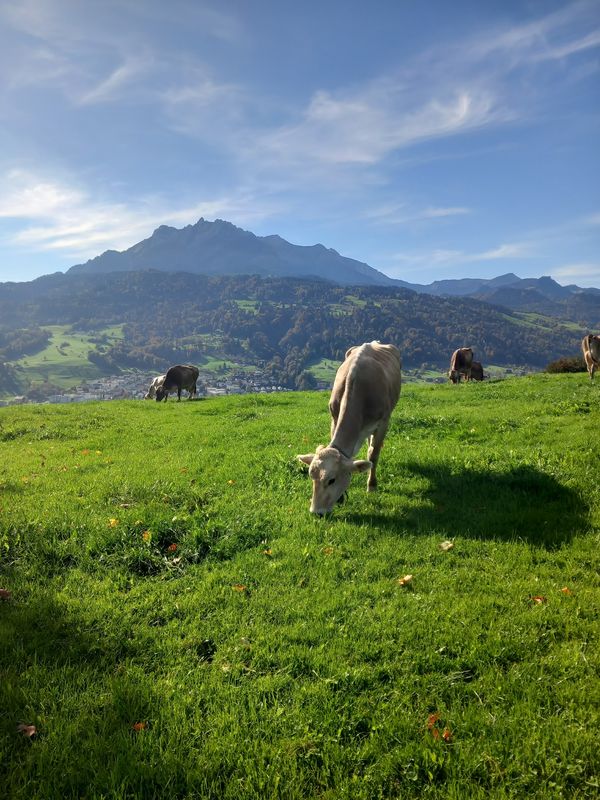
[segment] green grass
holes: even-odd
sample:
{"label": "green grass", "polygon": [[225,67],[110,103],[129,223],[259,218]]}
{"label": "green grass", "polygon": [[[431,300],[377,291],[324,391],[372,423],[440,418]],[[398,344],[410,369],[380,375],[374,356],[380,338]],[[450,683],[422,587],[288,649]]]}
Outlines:
{"label": "green grass", "polygon": [[111,344],[122,338],[122,327],[118,326],[87,334],[81,333],[72,333],[69,326],[43,326],[52,334],[48,344],[44,349],[33,355],[29,355],[9,363],[18,368],[21,376],[34,383],[47,381],[64,388],[79,384],[83,381],[107,374],[97,366],[88,361],[87,355],[90,350],[96,349],[96,345],[91,340],[105,334]]}
{"label": "green grass", "polygon": [[[134,401],[0,408],[3,471],[0,480],[0,586],[13,594],[0,605],[0,784],[5,798],[290,798],[452,798],[593,798],[600,791],[598,645],[600,494],[599,389],[582,376],[542,375],[494,383],[406,387],[395,412],[380,463],[378,492],[367,496],[364,479],[355,478],[348,501],[325,520],[309,516],[310,482],[293,456],[327,440],[329,425],[326,393],[233,397],[163,404]],[[15,731],[18,723],[35,724],[39,734],[31,741]],[[446,539],[455,544],[447,553],[438,546]],[[414,576],[406,587],[397,582],[406,573]]]}

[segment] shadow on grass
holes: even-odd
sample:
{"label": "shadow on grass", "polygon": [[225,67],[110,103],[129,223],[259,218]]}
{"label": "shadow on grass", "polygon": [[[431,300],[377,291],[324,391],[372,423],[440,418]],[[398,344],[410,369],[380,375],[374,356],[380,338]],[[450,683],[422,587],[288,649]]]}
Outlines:
{"label": "shadow on grass", "polygon": [[[428,486],[422,494],[426,503],[408,509],[397,517],[381,514],[347,514],[346,521],[358,524],[368,523],[381,529],[397,530],[401,526],[415,533],[429,534],[434,531],[450,538],[457,535],[481,538],[508,540],[518,539],[551,549],[561,546],[586,527],[588,510],[577,492],[561,484],[553,477],[530,466],[522,466],[502,473],[467,469],[451,472],[443,465],[426,465],[414,463],[406,465],[407,472],[427,480]],[[401,481],[397,490],[402,491]]]}
{"label": "shadow on grass", "polygon": [[[2,605],[0,623],[0,737],[6,743],[0,765],[0,784],[6,788],[3,797],[89,797],[90,787],[97,787],[92,796],[112,796],[112,781],[121,782],[128,790],[123,796],[154,797],[153,784],[166,777],[147,768],[138,768],[139,751],[136,747],[136,737],[152,726],[160,715],[161,702],[143,668],[133,663],[124,650],[97,631],[85,630],[78,616],[46,592],[14,599]],[[37,730],[33,742],[16,730],[19,723],[33,724]],[[141,794],[134,794],[137,785]]]}

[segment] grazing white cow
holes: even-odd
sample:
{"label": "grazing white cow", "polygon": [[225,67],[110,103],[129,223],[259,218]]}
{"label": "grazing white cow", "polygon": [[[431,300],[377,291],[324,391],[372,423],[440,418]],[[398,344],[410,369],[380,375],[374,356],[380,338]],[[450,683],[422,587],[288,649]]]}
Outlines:
{"label": "grazing white cow", "polygon": [[[372,491],[377,487],[376,468],[391,414],[399,398],[401,387],[401,358],[399,350],[395,346],[374,341],[348,349],[344,361],[337,371],[329,403],[331,418],[331,441],[326,447],[319,446],[315,453],[296,456],[299,460],[309,466],[309,474],[313,482],[313,490],[310,511],[321,516],[330,512],[335,504],[342,500],[354,473],[369,471],[367,490]],[[366,438],[369,438],[368,460],[353,460]]]}
{"label": "grazing white cow", "polygon": [[162,386],[167,375],[162,375],[156,377],[153,379],[144,399],[155,399],[157,392]]}
{"label": "grazing white cow", "polygon": [[589,334],[582,339],[582,350],[587,369],[591,380],[593,380],[594,374],[596,369],[600,369],[600,334],[595,335]]}

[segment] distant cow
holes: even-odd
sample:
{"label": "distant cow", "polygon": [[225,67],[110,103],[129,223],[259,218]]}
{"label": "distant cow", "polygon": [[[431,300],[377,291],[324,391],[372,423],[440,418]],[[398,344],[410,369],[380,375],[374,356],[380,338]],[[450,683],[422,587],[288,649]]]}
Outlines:
{"label": "distant cow", "polygon": [[[336,503],[342,501],[354,472],[369,472],[367,490],[372,491],[377,487],[376,468],[384,438],[388,427],[391,414],[398,400],[401,388],[401,355],[396,346],[373,342],[349,348],[336,375],[329,403],[331,418],[331,441],[326,447],[319,446],[315,453],[296,456],[299,460],[309,466],[309,474],[313,482],[313,489],[310,511],[321,516],[330,512]],[[369,439],[368,460],[353,460],[367,437]]]}
{"label": "distant cow", "polygon": [[160,375],[153,379],[146,395],[144,399],[156,399],[157,390],[163,385],[166,375]]}
{"label": "distant cow", "polygon": [[463,347],[454,351],[451,358],[449,373],[448,374],[451,381],[455,384],[460,382],[461,373],[465,375],[466,380],[470,380],[473,360],[473,352],[471,347]]}
{"label": "distant cow", "polygon": [[168,394],[177,390],[178,402],[181,398],[181,393],[183,389],[188,390],[190,400],[196,393],[197,389],[196,382],[199,376],[199,371],[195,366],[189,365],[177,365],[169,368],[166,374],[162,385],[157,388],[156,393],[156,400],[159,402],[168,397]]}
{"label": "distant cow", "polygon": [[582,339],[582,347],[583,355],[591,381],[597,368],[600,369],[600,334],[595,335],[589,334]]}
{"label": "distant cow", "polygon": [[470,379],[477,381],[484,381],[484,375],[483,368],[481,363],[476,361],[472,361]]}

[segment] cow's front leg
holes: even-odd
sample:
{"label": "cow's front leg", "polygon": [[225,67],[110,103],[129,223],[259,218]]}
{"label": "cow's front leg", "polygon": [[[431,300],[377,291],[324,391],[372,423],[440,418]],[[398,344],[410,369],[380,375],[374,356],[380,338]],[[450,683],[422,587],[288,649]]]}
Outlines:
{"label": "cow's front leg", "polygon": [[367,458],[373,464],[368,474],[367,491],[370,492],[375,491],[377,487],[376,469],[380,453],[387,430],[388,423],[383,424],[370,436]]}

